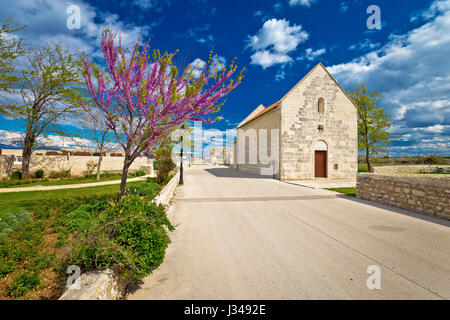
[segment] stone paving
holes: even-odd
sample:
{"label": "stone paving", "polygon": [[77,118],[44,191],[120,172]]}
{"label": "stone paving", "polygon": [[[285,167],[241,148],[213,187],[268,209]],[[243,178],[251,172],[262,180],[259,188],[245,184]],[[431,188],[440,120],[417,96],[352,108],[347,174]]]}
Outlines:
{"label": "stone paving", "polygon": [[356,187],[356,179],[328,179],[324,178],[326,179],[305,180],[301,180],[285,181],[287,183],[294,184],[311,188],[318,189],[336,188],[347,187]]}

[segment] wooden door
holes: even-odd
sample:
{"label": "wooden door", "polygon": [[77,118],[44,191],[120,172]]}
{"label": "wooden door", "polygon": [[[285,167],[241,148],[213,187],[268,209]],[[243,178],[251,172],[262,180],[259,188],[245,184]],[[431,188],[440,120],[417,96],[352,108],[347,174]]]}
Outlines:
{"label": "wooden door", "polygon": [[315,151],[315,177],[327,177],[327,151]]}

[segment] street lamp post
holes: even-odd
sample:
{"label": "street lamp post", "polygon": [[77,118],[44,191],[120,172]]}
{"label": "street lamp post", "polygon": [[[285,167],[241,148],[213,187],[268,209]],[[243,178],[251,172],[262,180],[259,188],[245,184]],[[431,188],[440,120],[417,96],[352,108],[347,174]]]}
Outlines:
{"label": "street lamp post", "polygon": [[183,177],[183,138],[185,130],[184,123],[181,127],[182,132],[181,139],[180,159],[180,175],[179,184],[182,185],[184,184]]}

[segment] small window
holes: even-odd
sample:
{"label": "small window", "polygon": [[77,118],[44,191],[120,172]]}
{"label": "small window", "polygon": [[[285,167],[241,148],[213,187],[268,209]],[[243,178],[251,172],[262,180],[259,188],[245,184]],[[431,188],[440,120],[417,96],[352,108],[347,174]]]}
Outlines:
{"label": "small window", "polygon": [[324,113],[324,98],[320,97],[318,100],[318,112],[322,114]]}
{"label": "small window", "polygon": [[324,126],[322,125],[318,125],[318,130],[319,132],[323,132],[324,130]]}

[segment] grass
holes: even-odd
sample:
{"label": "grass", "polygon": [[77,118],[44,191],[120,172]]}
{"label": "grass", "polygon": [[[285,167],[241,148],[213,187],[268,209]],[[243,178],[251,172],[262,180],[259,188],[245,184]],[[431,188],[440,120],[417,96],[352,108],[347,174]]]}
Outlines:
{"label": "grass", "polygon": [[[81,205],[95,204],[104,200],[116,198],[119,190],[119,184],[93,187],[59,190],[0,193],[0,212],[16,212],[22,209],[29,210],[32,218],[30,222],[11,233],[6,237],[0,237],[0,300],[7,299],[56,299],[61,295],[65,288],[64,284],[67,278],[66,267],[76,233],[70,232],[65,225],[66,216]],[[152,182],[137,181],[128,183],[127,187],[139,187],[144,191],[148,189],[157,192],[161,187]]]}
{"label": "grass", "polygon": [[368,172],[368,168],[366,163],[359,163],[358,166],[358,172]]}
{"label": "grass", "polygon": [[[17,211],[21,209],[32,211],[35,206],[44,201],[60,200],[64,201],[75,200],[82,202],[84,198],[89,198],[107,195],[111,195],[115,194],[119,191],[120,185],[116,184],[117,185],[110,185],[90,187],[71,189],[52,190],[44,191],[33,191],[4,193],[0,193],[0,212]],[[127,186],[137,185],[143,182],[139,181],[127,183]]]}
{"label": "grass", "polygon": [[[15,188],[37,186],[52,186],[65,185],[86,183],[90,183],[120,180],[121,176],[120,174],[112,174],[110,175],[106,175],[97,180],[95,176],[81,177],[77,177],[51,180],[47,179],[14,180],[9,180],[0,182],[0,188]],[[131,174],[127,177],[130,178],[135,177],[135,175]]]}
{"label": "grass", "polygon": [[347,196],[356,196],[356,188],[354,187],[344,187],[340,188],[328,188],[328,190],[329,190],[341,193],[346,195]]}

